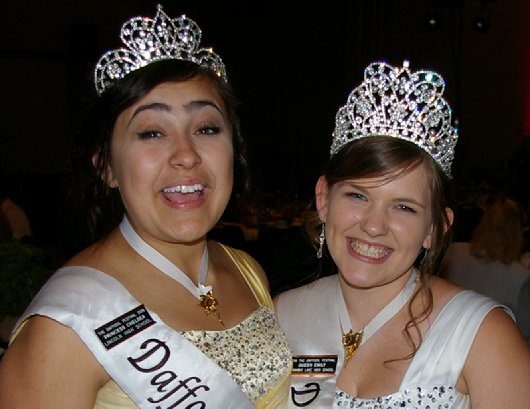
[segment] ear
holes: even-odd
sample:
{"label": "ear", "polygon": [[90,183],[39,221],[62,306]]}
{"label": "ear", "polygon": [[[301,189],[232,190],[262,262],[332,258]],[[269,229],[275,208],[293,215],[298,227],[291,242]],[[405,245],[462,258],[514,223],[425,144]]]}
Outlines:
{"label": "ear", "polygon": [[432,223],[429,228],[428,233],[423,242],[422,247],[428,250],[431,248],[432,240],[432,236],[434,229],[434,227]]}
{"label": "ear", "polygon": [[315,191],[315,201],[317,210],[319,217],[322,222],[326,222],[328,206],[328,186],[327,181],[324,176],[320,176],[316,184]]}
{"label": "ear", "polygon": [[[109,188],[114,188],[118,187],[118,185],[117,181],[114,176],[112,169],[113,168],[109,165],[111,164],[107,165],[103,172],[101,172],[100,176],[104,183],[106,183]],[[92,156],[92,162],[95,169],[98,170],[98,158],[99,154],[97,153]]]}
{"label": "ear", "polygon": [[444,232],[447,232],[452,225],[454,221],[454,214],[452,209],[448,207],[444,209],[445,210],[448,222],[448,225],[444,226]]}

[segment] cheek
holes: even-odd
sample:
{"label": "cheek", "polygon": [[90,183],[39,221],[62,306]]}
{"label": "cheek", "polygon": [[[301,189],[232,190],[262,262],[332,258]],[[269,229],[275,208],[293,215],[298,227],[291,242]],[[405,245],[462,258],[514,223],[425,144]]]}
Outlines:
{"label": "cheek", "polygon": [[155,176],[160,162],[160,155],[144,151],[141,152],[130,149],[131,150],[116,150],[113,154],[113,165],[112,167],[115,178],[119,186],[141,184],[143,180],[148,180]]}
{"label": "cheek", "polygon": [[414,238],[414,242],[411,241],[411,245],[413,245],[415,249],[417,247],[422,247],[429,248],[431,240],[431,224],[422,223],[420,224],[416,223],[402,226],[399,234],[403,237],[410,236],[408,237]]}
{"label": "cheek", "polygon": [[233,151],[230,145],[222,145],[219,149],[215,149],[211,150],[206,153],[206,157],[208,162],[212,168],[211,170],[215,173],[218,178],[222,176],[229,179],[229,183],[232,183],[234,167]]}
{"label": "cheek", "polygon": [[234,181],[234,166],[232,161],[230,160],[231,161],[222,162],[219,164],[219,168],[223,175],[224,183],[226,184],[226,188],[229,196],[233,187]]}
{"label": "cheek", "polygon": [[332,226],[335,230],[340,232],[349,229],[358,224],[361,219],[361,214],[358,209],[351,205],[339,200],[335,200],[331,199],[328,203],[326,210],[327,214],[326,224]]}

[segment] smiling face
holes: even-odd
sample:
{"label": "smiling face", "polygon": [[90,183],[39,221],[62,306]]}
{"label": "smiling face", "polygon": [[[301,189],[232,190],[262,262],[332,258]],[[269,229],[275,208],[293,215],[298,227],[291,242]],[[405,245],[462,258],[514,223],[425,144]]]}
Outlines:
{"label": "smiling face", "polygon": [[223,101],[211,83],[205,77],[197,76],[187,81],[162,83],[120,114],[114,126],[111,148],[111,164],[105,177],[108,185],[119,189],[129,220],[146,241],[191,242],[202,239],[220,218],[230,198],[233,182],[233,148],[230,127]]}
{"label": "smiling face", "polygon": [[381,177],[344,180],[329,188],[325,178],[321,177],[316,186],[316,203],[320,219],[325,223],[327,245],[333,259],[343,279],[352,286],[363,288],[380,286],[393,281],[410,271],[422,247],[429,248],[431,244],[432,225],[431,218],[431,197],[426,169],[421,165],[391,180],[383,181]]}

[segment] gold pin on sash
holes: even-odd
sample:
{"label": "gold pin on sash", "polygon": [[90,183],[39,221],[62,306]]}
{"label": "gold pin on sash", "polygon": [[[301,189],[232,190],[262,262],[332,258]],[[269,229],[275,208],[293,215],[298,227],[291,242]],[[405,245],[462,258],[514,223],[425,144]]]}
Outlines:
{"label": "gold pin on sash", "polygon": [[218,303],[217,299],[213,295],[212,289],[205,294],[201,295],[199,304],[205,311],[206,315],[211,313],[217,318],[220,323],[224,326],[224,324],[217,308]]}
{"label": "gold pin on sash", "polygon": [[345,351],[345,360],[344,367],[348,362],[355,354],[361,344],[364,333],[364,328],[360,331],[354,333],[351,329],[349,332],[342,335],[342,343],[344,347]]}

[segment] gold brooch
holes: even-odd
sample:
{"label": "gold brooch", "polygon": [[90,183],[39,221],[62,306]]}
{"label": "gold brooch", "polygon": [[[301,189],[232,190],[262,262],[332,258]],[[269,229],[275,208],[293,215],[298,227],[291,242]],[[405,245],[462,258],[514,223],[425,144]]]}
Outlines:
{"label": "gold brooch", "polygon": [[219,312],[217,308],[218,303],[217,299],[213,296],[212,289],[205,294],[201,295],[199,304],[205,311],[206,315],[212,313],[217,318],[220,323],[224,326],[224,324],[222,320]]}
{"label": "gold brooch", "polygon": [[346,365],[348,362],[354,355],[360,346],[363,337],[364,331],[364,327],[361,331],[353,333],[352,329],[347,333],[342,335],[342,343],[344,347],[345,351],[345,361],[344,365]]}

